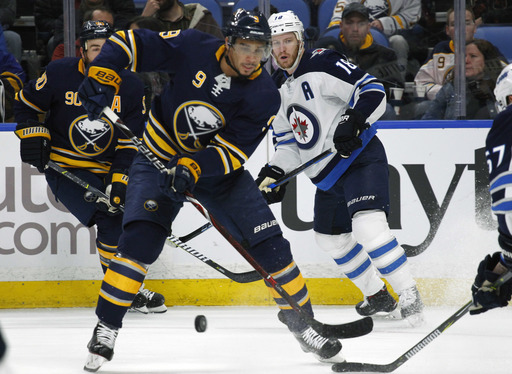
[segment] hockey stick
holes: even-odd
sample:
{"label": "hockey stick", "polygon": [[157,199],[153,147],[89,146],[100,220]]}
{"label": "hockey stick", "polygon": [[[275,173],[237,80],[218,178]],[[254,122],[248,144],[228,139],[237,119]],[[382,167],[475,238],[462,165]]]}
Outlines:
{"label": "hockey stick", "polygon": [[182,236],[178,238],[181,242],[186,242],[196,237],[207,230],[212,227],[212,223],[208,222],[207,223],[193,231],[186,235]]}
{"label": "hockey stick", "polygon": [[[252,257],[242,245],[236,241],[226,229],[218,223],[194,197],[190,193],[186,193],[187,198],[212,224],[228,241],[255,269],[276,292],[288,302],[292,309],[296,311],[302,319],[312,327],[316,331],[325,337],[348,338],[357,337],[367,334],[373,330],[373,321],[369,316],[346,324],[332,325],[322,323],[316,320],[307,312],[276,282],[274,278],[263,269]],[[155,167],[159,171],[166,174],[168,171],[164,164],[141,142],[122,121],[109,107],[105,107],[103,112],[134,144],[138,149]]]}
{"label": "hockey stick", "polygon": [[[468,301],[465,305],[412,347],[394,361],[388,364],[378,364],[351,362],[336,363],[332,367],[333,372],[368,372],[387,373],[392,372],[411,358],[440,335],[468,312],[473,302],[474,301]],[[512,278],[512,271],[509,270],[500,277],[491,287],[495,289]]]}
{"label": "hockey stick", "polygon": [[[63,168],[54,162],[50,160],[47,167],[49,167],[72,181],[85,189],[93,194],[97,197],[101,197],[108,200],[109,198],[105,193],[90,184],[64,168]],[[118,210],[124,211],[124,206],[119,206]]]}
{"label": "hockey stick", "polygon": [[329,149],[312,158],[311,160],[307,161],[288,173],[266,187],[272,189],[285,183],[299,174],[306,169],[313,165],[332,154],[335,150]]}
{"label": "hockey stick", "polygon": [[180,248],[184,250],[205,263],[232,280],[238,283],[248,283],[256,281],[263,279],[262,278],[259,273],[253,270],[248,272],[240,273],[234,273],[219,265],[185,243],[174,235],[171,235],[166,239],[167,243],[171,243],[176,247]]}
{"label": "hockey stick", "polygon": [[[167,243],[174,247],[182,249],[203,262],[221,273],[232,280],[239,283],[247,283],[261,280],[261,276],[255,271],[240,273],[236,273],[232,272],[195,250],[184,244],[186,241],[190,240],[213,226],[209,222],[188,234],[179,238],[173,235],[167,236],[166,241]],[[74,174],[56,164],[55,162],[49,161],[48,166],[98,197],[109,198],[105,193],[91,185]],[[124,212],[124,207],[120,205],[119,209]]]}

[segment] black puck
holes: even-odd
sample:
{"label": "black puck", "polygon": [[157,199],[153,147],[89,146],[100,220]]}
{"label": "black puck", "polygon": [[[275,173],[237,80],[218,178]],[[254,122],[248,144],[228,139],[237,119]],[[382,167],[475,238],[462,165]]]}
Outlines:
{"label": "black puck", "polygon": [[195,318],[195,328],[197,332],[203,332],[206,330],[207,326],[207,321],[205,316],[203,315],[197,315]]}

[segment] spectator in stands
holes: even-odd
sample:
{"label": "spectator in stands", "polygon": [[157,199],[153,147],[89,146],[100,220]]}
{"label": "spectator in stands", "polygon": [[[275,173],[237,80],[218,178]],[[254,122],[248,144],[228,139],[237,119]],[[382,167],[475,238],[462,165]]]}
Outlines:
{"label": "spectator in stands", "polygon": [[9,29],[13,26],[16,18],[16,0],[0,0],[0,22],[2,27],[4,31],[4,36],[9,52],[14,55],[18,62],[21,61],[22,49],[22,42],[21,38],[19,34]]}
{"label": "spectator in stands", "polygon": [[483,24],[512,23],[512,2],[504,0],[478,0],[476,1],[472,1],[473,7],[473,12],[475,13],[477,25]]}
{"label": "spectator in stands", "polygon": [[11,122],[13,119],[13,106],[16,93],[22,88],[26,78],[24,70],[12,54],[8,50],[4,36],[2,27],[0,25],[0,122]]}
{"label": "spectator in stands", "polygon": [[143,10],[141,15],[147,17],[155,17],[165,24],[165,30],[189,29],[192,28],[208,33],[222,39],[224,39],[220,26],[218,25],[210,11],[199,3],[184,4],[177,0],[148,0]]}
{"label": "spectator in stands", "polygon": [[[370,26],[382,32],[389,38],[390,46],[396,52],[398,59],[398,63],[407,68],[408,64],[409,50],[409,46],[406,39],[408,36],[406,31],[411,29],[414,24],[417,23],[421,15],[421,0],[390,0],[386,1],[354,0],[338,0],[335,6],[330,23],[328,27],[338,25],[341,21],[343,11],[348,4],[357,2],[363,4],[369,9],[370,17]],[[403,77],[405,80],[405,72]]]}
{"label": "spectator in stands", "polygon": [[[98,6],[97,8],[93,8],[85,12],[83,18],[83,23],[90,21],[104,21],[108,23],[112,28],[114,24],[114,16],[112,12],[108,8],[104,6]],[[53,61],[64,57],[64,43],[59,43],[55,48],[53,52],[51,60]],[[81,53],[80,51],[81,45],[78,37],[75,42],[75,53],[76,57],[81,57]]]}
{"label": "spectator in stands", "polygon": [[[142,72],[136,74],[144,82],[145,106],[145,117],[149,116],[149,110],[151,107],[151,102],[156,95],[160,94],[164,86],[170,79],[169,74],[161,72]],[[156,32],[165,31],[165,26],[161,21],[154,17],[137,16],[128,23],[128,29],[148,29]]]}
{"label": "spectator in stands", "polygon": [[[35,22],[39,32],[45,32],[52,36],[48,42],[48,55],[51,56],[55,47],[64,41],[63,32],[63,0],[35,0],[34,9]],[[79,34],[83,23],[84,15],[87,11],[100,6],[104,6],[110,9],[114,15],[114,29],[123,29],[126,27],[128,20],[136,16],[137,14],[133,0],[75,0],[75,24],[76,38]]]}
{"label": "spectator in stands", "polygon": [[[441,87],[446,83],[446,80],[454,66],[455,55],[454,54],[454,38],[455,30],[454,9],[452,8],[447,11],[447,21],[445,29],[446,34],[449,36],[450,40],[440,41],[433,49],[425,64],[420,68],[414,80],[416,86],[425,86],[426,96],[427,100],[434,100]],[[476,27],[474,15],[470,7],[467,7],[465,14],[465,32],[466,42],[473,41]]]}
{"label": "spectator in stands", "polygon": [[[466,43],[466,56],[465,60],[466,76],[466,115],[465,119],[493,119],[497,114],[495,106],[495,98],[493,93],[498,75],[507,64],[507,62],[500,53],[498,49],[489,42],[481,39],[475,39]],[[451,78],[443,86],[437,94],[435,99],[430,102],[427,112],[423,115],[422,119],[456,119],[455,108],[456,108],[454,86]]]}
{"label": "spectator in stands", "polygon": [[[389,99],[389,87],[403,87],[404,83],[402,76],[403,68],[397,63],[397,56],[394,50],[375,43],[370,32],[370,19],[368,8],[359,3],[350,3],[344,10],[340,24],[340,32],[338,37],[327,36],[319,39],[314,46],[317,48],[327,48],[336,50],[346,56],[349,61],[370,74],[380,79],[386,88],[386,92]],[[387,103],[387,109],[381,119],[386,120],[395,119],[395,112],[391,106]]]}

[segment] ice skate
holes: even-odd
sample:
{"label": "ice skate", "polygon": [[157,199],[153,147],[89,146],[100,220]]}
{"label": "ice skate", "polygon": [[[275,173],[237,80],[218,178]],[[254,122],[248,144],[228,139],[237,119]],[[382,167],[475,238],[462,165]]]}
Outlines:
{"label": "ice skate", "polygon": [[114,347],[116,338],[118,333],[118,329],[105,323],[100,321],[96,326],[94,330],[93,335],[87,346],[90,351],[83,369],[89,372],[96,372],[106,361],[110,361],[114,354]]}
{"label": "ice skate", "polygon": [[139,291],[135,296],[133,301],[129,310],[131,312],[139,312],[144,314],[148,314],[149,312],[148,307],[147,309],[148,300],[146,296],[141,292]]}
{"label": "ice skate", "polygon": [[[332,339],[326,338],[317,333],[312,327],[308,326],[301,331],[292,331],[294,337],[298,340],[302,350],[307,353],[311,352],[320,362],[329,363],[337,363],[346,361],[341,352],[342,345],[337,339],[331,338]],[[290,328],[290,321],[287,320],[283,311],[279,311],[278,316],[279,321],[286,325]]]}
{"label": "ice skate", "polygon": [[146,307],[149,313],[164,313],[168,310],[165,304],[165,298],[162,294],[154,292],[144,288],[144,284],[143,284],[139,293],[143,294],[147,298],[147,302]]}
{"label": "ice skate", "polygon": [[149,290],[144,288],[144,283],[142,285],[135,297],[129,310],[139,312],[144,314],[153,313],[164,313],[167,311],[167,307],[165,305],[165,299],[163,295]]}
{"label": "ice skate", "polygon": [[414,327],[421,326],[424,322],[424,317],[423,313],[424,305],[422,301],[419,293],[416,286],[403,290],[399,294],[399,307],[401,318],[406,320]]}
{"label": "ice skate", "polygon": [[346,361],[341,352],[342,345],[339,340],[332,338],[331,339],[324,337],[319,334],[311,327],[308,327],[301,332],[294,332],[293,334],[298,341],[301,347],[304,352],[311,352],[320,362],[331,363],[338,363]]}
{"label": "ice skate", "polygon": [[364,300],[358,303],[355,308],[356,308],[357,313],[363,316],[372,316],[383,312],[387,314],[392,312],[397,308],[397,303],[388,291],[385,285],[382,289],[375,294],[367,297],[365,296]]}

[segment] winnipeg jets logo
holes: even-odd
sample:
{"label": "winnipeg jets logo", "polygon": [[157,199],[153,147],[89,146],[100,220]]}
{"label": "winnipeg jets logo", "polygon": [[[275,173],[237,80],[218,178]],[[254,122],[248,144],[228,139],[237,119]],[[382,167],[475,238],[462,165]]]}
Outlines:
{"label": "winnipeg jets logo", "polygon": [[105,117],[98,120],[90,121],[87,117],[87,115],[82,115],[74,120],[70,126],[69,131],[69,136],[71,143],[76,151],[87,156],[94,156],[100,154],[110,146],[113,138],[113,126]]}
{"label": "winnipeg jets logo", "polygon": [[302,120],[298,117],[297,116],[294,118],[292,118],[293,122],[291,125],[296,137],[305,142],[307,139],[308,125],[306,121],[307,120]]}
{"label": "winnipeg jets logo", "polygon": [[231,77],[229,77],[224,74],[220,74],[214,78],[216,82],[216,83],[212,88],[212,94],[217,97],[223,90],[224,89],[230,89],[231,79]]}
{"label": "winnipeg jets logo", "polygon": [[314,146],[318,139],[320,133],[320,129],[316,117],[306,109],[297,105],[293,105],[288,108],[287,112],[288,120],[299,148],[308,149]]}
{"label": "winnipeg jets logo", "polygon": [[326,51],[326,49],[322,48],[318,48],[320,49],[315,49],[312,53],[312,54],[310,58],[311,59],[318,55],[320,55]]}
{"label": "winnipeg jets logo", "polygon": [[189,101],[181,105],[176,111],[174,115],[174,125],[178,139],[177,139],[181,146],[188,151],[192,152],[196,152],[202,148],[202,144],[206,144],[209,139],[225,125],[225,121],[224,117],[220,111],[209,103],[197,101]]}

